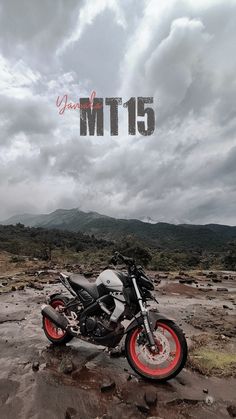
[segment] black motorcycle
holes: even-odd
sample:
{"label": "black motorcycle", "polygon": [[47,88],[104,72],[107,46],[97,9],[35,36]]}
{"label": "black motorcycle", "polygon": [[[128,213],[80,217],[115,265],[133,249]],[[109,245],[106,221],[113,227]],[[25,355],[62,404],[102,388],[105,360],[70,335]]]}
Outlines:
{"label": "black motorcycle", "polygon": [[[113,348],[118,345],[125,334],[125,350],[127,359],[132,368],[143,377],[158,381],[165,381],[174,377],[181,371],[185,364],[187,357],[187,345],[185,337],[182,331],[174,322],[163,315],[156,309],[150,308],[150,302],[157,302],[151,291],[155,290],[152,280],[146,276],[141,266],[137,266],[134,260],[116,252],[111,260],[114,265],[119,261],[126,264],[127,268],[126,272],[110,269],[106,269],[100,274],[95,282],[90,282],[81,275],[77,274],[66,275],[61,273],[59,279],[72,295],[72,299],[60,294],[54,294],[49,297],[49,305],[42,305],[43,329],[48,339],[54,344],[65,344],[75,337],[85,340],[95,344]],[[122,323],[125,320],[130,320],[129,326],[125,328]]]}

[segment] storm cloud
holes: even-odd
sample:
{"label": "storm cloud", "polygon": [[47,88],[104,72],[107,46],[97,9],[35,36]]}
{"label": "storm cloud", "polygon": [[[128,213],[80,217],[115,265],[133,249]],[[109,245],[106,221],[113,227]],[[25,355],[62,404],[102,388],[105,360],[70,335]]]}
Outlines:
{"label": "storm cloud", "polygon": [[[236,0],[168,0],[138,2],[134,0],[96,0],[78,1],[72,0],[19,2],[15,0],[0,3],[0,220],[20,212],[48,212],[56,209],[77,207],[86,211],[91,210],[117,217],[136,218],[150,217],[155,220],[178,223],[213,223],[236,224],[236,107],[235,103],[236,91],[236,28],[235,24]],[[125,109],[119,109],[119,137],[110,137],[107,117],[104,137],[79,137],[79,111],[69,111],[60,116],[55,104],[57,97],[67,94],[71,101],[78,101],[80,97],[88,97],[93,89],[98,97],[121,96],[124,102],[132,96],[154,96],[157,129],[151,137],[129,136],[127,132],[127,115]]]}

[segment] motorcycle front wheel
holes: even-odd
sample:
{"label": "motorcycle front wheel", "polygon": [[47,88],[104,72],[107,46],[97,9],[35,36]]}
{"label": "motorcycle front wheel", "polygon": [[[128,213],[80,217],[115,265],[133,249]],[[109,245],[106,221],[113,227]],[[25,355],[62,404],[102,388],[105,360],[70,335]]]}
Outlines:
{"label": "motorcycle front wheel", "polygon": [[183,368],[186,362],[188,353],[186,340],[183,331],[171,320],[164,319],[157,322],[153,333],[155,342],[157,349],[155,352],[151,351],[148,345],[144,330],[142,327],[138,326],[132,330],[127,334],[125,344],[127,360],[132,368],[141,376],[148,379],[163,382],[175,377]]}

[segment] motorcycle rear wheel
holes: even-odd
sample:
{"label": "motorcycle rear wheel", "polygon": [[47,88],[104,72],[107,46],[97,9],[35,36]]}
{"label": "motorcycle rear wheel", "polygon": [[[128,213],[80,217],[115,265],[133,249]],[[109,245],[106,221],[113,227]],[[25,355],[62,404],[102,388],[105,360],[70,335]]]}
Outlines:
{"label": "motorcycle rear wheel", "polygon": [[144,378],[159,382],[163,382],[175,377],[183,368],[186,362],[188,353],[186,340],[183,331],[171,320],[164,319],[156,322],[156,326],[154,332],[154,338],[158,349],[158,353],[151,352],[147,344],[146,338],[143,329],[139,326],[133,329],[127,334],[125,344],[127,359],[130,365],[138,374]]}
{"label": "motorcycle rear wheel", "polygon": [[[54,345],[62,345],[70,342],[73,338],[74,337],[67,332],[57,327],[56,325],[43,315],[43,329],[46,336]],[[60,296],[56,296],[51,299],[50,304],[56,311],[60,308],[58,307],[64,307],[66,304],[68,300],[66,297],[62,296],[58,295]]]}

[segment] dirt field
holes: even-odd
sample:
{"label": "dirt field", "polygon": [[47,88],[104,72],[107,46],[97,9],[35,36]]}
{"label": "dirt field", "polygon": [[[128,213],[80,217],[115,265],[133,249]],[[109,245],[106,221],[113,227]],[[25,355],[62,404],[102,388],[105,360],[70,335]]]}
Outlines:
{"label": "dirt field", "polygon": [[113,357],[102,348],[74,339],[71,344],[63,348],[52,348],[44,335],[41,326],[40,304],[44,302],[47,295],[63,288],[56,280],[58,270],[64,270],[63,266],[46,266],[42,262],[25,260],[14,261],[10,255],[3,252],[0,256],[0,353],[1,359],[0,382],[0,417],[4,419],[67,419],[124,418],[190,418],[203,419],[235,417],[236,413],[236,333],[235,329],[236,285],[236,272],[183,272],[161,273],[149,272],[156,282],[156,296],[159,302],[159,310],[176,321],[185,331],[189,347],[189,358],[187,366],[176,378],[165,384],[153,384],[140,379],[130,368],[124,357]]}

